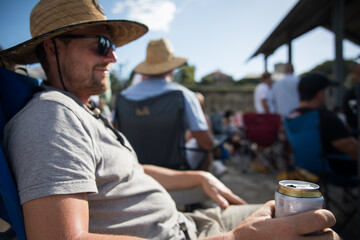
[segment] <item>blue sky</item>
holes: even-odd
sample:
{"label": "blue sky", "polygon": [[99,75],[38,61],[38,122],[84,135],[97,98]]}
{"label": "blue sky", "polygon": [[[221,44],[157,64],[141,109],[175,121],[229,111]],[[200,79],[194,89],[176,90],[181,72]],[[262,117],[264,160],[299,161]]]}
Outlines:
{"label": "blue sky", "polygon": [[[219,70],[231,76],[237,80],[249,74],[261,73],[264,69],[264,61],[261,54],[247,62],[248,58],[252,55],[297,2],[297,0],[207,0],[99,0],[109,19],[126,19],[138,21],[147,24],[150,30],[145,36],[116,50],[118,57],[118,63],[114,66],[122,78],[126,78],[133,68],[139,63],[145,59],[146,48],[148,41],[165,37],[169,39],[177,56],[188,58],[189,64],[196,67],[195,75],[197,80],[210,73]],[[332,33],[320,27],[300,37],[293,42],[293,61],[296,74],[300,74],[327,60],[334,58],[334,37]],[[0,4],[0,47],[8,48],[31,38],[29,28],[29,18],[31,10],[38,0],[3,0]],[[274,72],[274,64],[287,62],[287,46],[283,46],[268,58],[268,71]],[[360,46],[345,40],[343,49],[345,59],[355,58],[360,55]],[[118,65],[122,65],[121,72]]]}

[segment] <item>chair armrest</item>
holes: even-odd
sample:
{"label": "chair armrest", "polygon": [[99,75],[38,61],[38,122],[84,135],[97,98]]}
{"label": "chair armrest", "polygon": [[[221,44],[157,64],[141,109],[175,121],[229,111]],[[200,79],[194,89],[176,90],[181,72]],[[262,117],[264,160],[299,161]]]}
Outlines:
{"label": "chair armrest", "polygon": [[354,161],[350,156],[343,154],[327,154],[326,157],[328,159],[341,160],[350,161]]}
{"label": "chair armrest", "polygon": [[177,206],[186,205],[203,202],[207,200],[209,200],[209,198],[206,194],[201,187],[196,187],[192,188],[183,190],[169,191],[169,193],[175,202]]}
{"label": "chair armrest", "polygon": [[214,135],[214,144],[212,150],[214,150],[231,138],[233,136],[230,136],[226,134],[220,134],[218,135]]}

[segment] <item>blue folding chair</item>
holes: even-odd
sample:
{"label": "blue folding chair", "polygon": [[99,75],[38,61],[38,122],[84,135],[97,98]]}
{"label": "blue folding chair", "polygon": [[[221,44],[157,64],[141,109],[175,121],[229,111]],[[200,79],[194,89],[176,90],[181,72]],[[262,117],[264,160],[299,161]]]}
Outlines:
{"label": "blue folding chair", "polygon": [[296,118],[288,119],[285,122],[285,127],[287,136],[290,143],[292,147],[294,152],[295,164],[298,167],[303,168],[311,172],[320,176],[323,172],[324,167],[329,173],[330,169],[328,162],[323,160],[323,154],[320,135],[320,123],[319,112],[315,110]]}
{"label": "blue folding chair", "polygon": [[[15,73],[4,68],[0,68],[0,136],[3,137],[3,129],[5,125],[32,97],[35,93],[41,90],[40,84],[39,80]],[[0,207],[3,211],[0,212],[0,217],[10,223],[19,240],[25,240],[26,236],[23,215],[22,208],[20,204],[17,188],[7,162],[2,147],[0,150],[0,192],[2,200],[0,203]]]}
{"label": "blue folding chair", "polygon": [[350,220],[358,212],[357,207],[354,206],[353,212],[344,208],[344,203],[338,201],[329,193],[328,186],[331,185],[341,188],[346,199],[351,199],[354,204],[356,201],[356,197],[352,192],[359,184],[358,178],[356,176],[352,176],[334,171],[331,167],[332,165],[332,161],[342,161],[342,163],[347,164],[347,161],[353,161],[349,156],[345,155],[326,154],[323,150],[320,131],[320,115],[318,110],[314,110],[298,117],[286,119],[285,122],[285,126],[287,137],[293,149],[295,162],[295,166],[305,169],[319,176],[320,178],[320,183],[325,200],[326,207],[333,206],[345,216],[345,221],[337,224],[337,230],[341,231]]}

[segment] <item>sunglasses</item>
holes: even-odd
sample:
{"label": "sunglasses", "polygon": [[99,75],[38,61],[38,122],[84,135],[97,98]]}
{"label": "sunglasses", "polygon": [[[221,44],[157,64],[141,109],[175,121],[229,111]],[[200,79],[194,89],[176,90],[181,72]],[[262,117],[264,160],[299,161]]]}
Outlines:
{"label": "sunglasses", "polygon": [[108,53],[111,47],[115,52],[116,47],[114,43],[108,38],[104,36],[100,35],[60,35],[62,36],[58,36],[58,38],[69,38],[73,39],[86,38],[98,38],[98,47],[97,51],[99,55],[103,56],[107,56]]}

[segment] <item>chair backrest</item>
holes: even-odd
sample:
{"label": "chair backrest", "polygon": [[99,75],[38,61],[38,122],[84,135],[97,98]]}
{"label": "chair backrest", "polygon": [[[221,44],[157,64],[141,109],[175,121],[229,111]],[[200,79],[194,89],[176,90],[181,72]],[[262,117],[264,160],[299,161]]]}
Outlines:
{"label": "chair backrest", "polygon": [[148,99],[137,101],[129,100],[120,94],[117,96],[116,105],[116,121],[121,132],[126,136],[138,155],[139,162],[143,164],[152,164],[174,169],[188,169],[189,167],[186,161],[185,147],[184,108],[184,99],[182,91],[171,91]]}
{"label": "chair backrest", "polygon": [[323,153],[320,131],[320,122],[319,111],[314,110],[307,113],[294,118],[289,118],[285,120],[285,126],[287,137],[294,151],[295,165],[299,167],[303,168],[312,172],[319,175],[323,173],[323,169],[329,172],[331,171],[327,161],[325,161],[325,156]]}
{"label": "chair backrest", "polygon": [[[0,68],[0,133],[2,138],[4,125],[31,99],[35,92],[41,91],[39,80],[12,72],[3,68]],[[23,215],[15,182],[12,175],[2,149],[1,147],[0,156],[0,192],[6,210],[1,217],[9,221],[15,231],[18,239],[22,240],[26,238]]]}
{"label": "chair backrest", "polygon": [[243,121],[245,129],[245,138],[260,145],[261,146],[265,147],[269,146],[278,140],[280,127],[281,127],[281,116],[277,114],[270,114],[248,113],[243,114]]}

